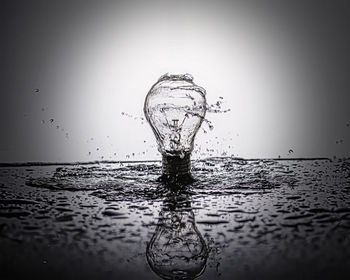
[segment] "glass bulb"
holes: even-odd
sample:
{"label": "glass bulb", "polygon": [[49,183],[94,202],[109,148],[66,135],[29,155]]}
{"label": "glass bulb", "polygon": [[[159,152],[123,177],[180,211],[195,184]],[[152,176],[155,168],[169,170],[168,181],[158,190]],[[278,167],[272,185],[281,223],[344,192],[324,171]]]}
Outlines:
{"label": "glass bulb", "polygon": [[152,87],[145,98],[144,109],[145,116],[151,127],[155,135],[158,145],[158,149],[163,157],[163,175],[174,175],[189,174],[190,166],[190,155],[193,149],[195,135],[199,129],[206,113],[206,108],[205,89],[194,84],[192,76],[188,74],[180,75],[174,75],[164,74]]}
{"label": "glass bulb", "polygon": [[206,244],[201,234],[196,227],[194,213],[192,209],[190,201],[186,195],[174,195],[165,199],[162,209],[159,215],[159,221],[155,232],[147,248],[146,254],[148,262],[152,270],[163,279],[193,279],[202,274],[205,268],[208,256],[208,252]]}

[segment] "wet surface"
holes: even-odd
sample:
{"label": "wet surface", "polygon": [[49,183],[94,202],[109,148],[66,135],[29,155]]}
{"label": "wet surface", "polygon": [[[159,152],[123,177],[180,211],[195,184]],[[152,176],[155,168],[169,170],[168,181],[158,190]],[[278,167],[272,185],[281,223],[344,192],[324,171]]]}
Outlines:
{"label": "wet surface", "polygon": [[161,171],[160,163],[115,163],[63,166],[21,166],[0,168],[0,259],[1,269],[7,277],[0,279],[15,279],[29,274],[37,278],[75,279],[84,277],[88,279],[153,279],[191,279],[196,276],[200,279],[331,279],[346,279],[350,271],[350,159],[336,160],[249,160],[226,158],[212,158],[193,162],[193,173],[198,181],[180,190],[167,188],[156,181]]}

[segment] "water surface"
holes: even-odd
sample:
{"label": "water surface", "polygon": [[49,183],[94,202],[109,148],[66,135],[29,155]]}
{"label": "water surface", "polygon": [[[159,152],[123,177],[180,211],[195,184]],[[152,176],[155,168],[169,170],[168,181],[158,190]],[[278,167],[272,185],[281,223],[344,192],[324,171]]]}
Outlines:
{"label": "water surface", "polygon": [[305,160],[248,160],[232,158],[212,158],[193,162],[193,172],[196,182],[181,189],[166,187],[157,181],[161,171],[160,162],[76,164],[72,165],[0,166],[0,268],[12,279],[30,274],[35,278],[140,279],[193,279],[251,279],[342,278],[343,273],[350,273],[350,159],[332,160],[325,159]]}

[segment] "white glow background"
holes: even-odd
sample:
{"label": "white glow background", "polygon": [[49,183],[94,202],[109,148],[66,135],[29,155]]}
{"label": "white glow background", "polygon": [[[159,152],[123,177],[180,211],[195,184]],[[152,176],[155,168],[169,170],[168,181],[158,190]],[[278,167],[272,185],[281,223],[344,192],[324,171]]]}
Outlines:
{"label": "white glow background", "polygon": [[223,114],[207,114],[207,118],[213,122],[214,130],[204,134],[203,129],[196,136],[194,157],[229,155],[251,158],[284,157],[318,157],[349,156],[350,120],[348,93],[349,87],[345,69],[349,66],[347,20],[350,14],[345,6],[320,4],[313,6],[297,1],[287,4],[279,1],[2,1],[1,18],[1,80],[2,88],[0,104],[0,162],[25,161],[147,160],[159,158],[152,132],[148,124],[142,121],[144,99],[151,86],[166,72],[173,74],[191,73],[194,77],[194,82],[206,89],[208,104],[215,103],[222,95],[224,109],[230,108],[231,112]]}

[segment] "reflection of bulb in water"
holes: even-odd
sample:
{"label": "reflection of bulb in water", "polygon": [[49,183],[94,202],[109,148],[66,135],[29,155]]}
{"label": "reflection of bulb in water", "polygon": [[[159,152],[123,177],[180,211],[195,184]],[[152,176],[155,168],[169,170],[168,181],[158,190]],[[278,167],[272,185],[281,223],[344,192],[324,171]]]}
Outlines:
{"label": "reflection of bulb in water", "polygon": [[159,222],[155,232],[150,242],[147,247],[147,259],[150,266],[155,273],[164,279],[193,279],[197,277],[204,271],[208,255],[207,247],[203,238],[195,225],[194,215],[190,203],[186,197],[180,196],[175,196],[164,201],[163,208],[160,213]]}
{"label": "reflection of bulb in water", "polygon": [[197,132],[198,131],[205,116],[206,110],[205,90],[193,83],[193,78],[189,74],[181,75],[170,75],[166,74],[159,79],[157,83],[153,85],[146,97],[144,107],[144,112],[147,120],[151,126],[157,140],[159,150],[163,157],[163,174],[167,176],[174,175],[189,175],[190,165],[190,155],[193,149],[194,139]]}

